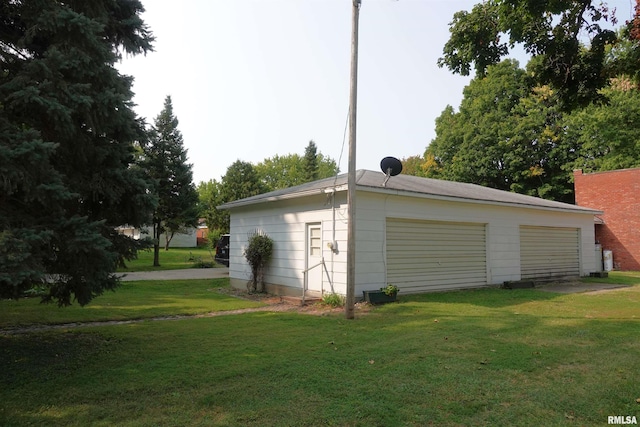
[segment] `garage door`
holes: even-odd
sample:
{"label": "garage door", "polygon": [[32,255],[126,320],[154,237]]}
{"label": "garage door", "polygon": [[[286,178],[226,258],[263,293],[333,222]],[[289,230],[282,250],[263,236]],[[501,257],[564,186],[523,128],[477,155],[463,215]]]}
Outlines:
{"label": "garage door", "polygon": [[387,262],[387,282],[399,286],[402,294],[483,286],[487,284],[485,224],[469,223],[423,221],[388,218],[386,222]]}
{"label": "garage door", "polygon": [[579,248],[579,238],[578,229],[567,228],[520,226],[520,247],[521,275],[522,279],[542,279],[580,275]]}

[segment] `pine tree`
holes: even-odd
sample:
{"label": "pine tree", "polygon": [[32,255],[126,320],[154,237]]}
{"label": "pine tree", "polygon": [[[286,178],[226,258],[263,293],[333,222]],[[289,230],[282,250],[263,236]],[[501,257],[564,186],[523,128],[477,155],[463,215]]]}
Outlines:
{"label": "pine tree", "polygon": [[317,147],[314,141],[310,140],[306,148],[305,149],[305,153],[303,161],[304,170],[305,174],[305,182],[309,182],[318,179],[318,175],[319,167],[318,160]]}
{"label": "pine tree", "polygon": [[133,165],[133,143],[145,138],[143,126],[132,110],[131,78],[120,74],[113,66],[122,54],[139,54],[151,50],[152,36],[139,16],[144,10],[138,0],[104,0],[82,1],[21,0],[0,2],[0,297],[19,297],[23,291],[38,283],[49,289],[43,300],[69,306],[74,299],[82,306],[106,290],[114,289],[120,283],[113,273],[118,265],[135,256],[138,243],[117,233],[114,228],[127,223],[135,226],[143,224],[155,202],[146,192],[148,184],[141,170]]}
{"label": "pine tree", "polygon": [[198,193],[192,181],[192,165],[187,163],[187,151],[184,147],[182,135],[178,128],[178,119],[174,116],[171,97],[167,96],[164,103],[164,108],[155,120],[155,124],[150,133],[150,143],[145,149],[145,166],[149,176],[155,181],[154,191],[158,198],[159,203],[153,215],[154,262],[154,266],[159,266],[159,256],[160,236],[164,233],[167,237],[164,250],[168,250],[170,242],[174,234],[182,231],[187,227],[196,227],[198,220]]}

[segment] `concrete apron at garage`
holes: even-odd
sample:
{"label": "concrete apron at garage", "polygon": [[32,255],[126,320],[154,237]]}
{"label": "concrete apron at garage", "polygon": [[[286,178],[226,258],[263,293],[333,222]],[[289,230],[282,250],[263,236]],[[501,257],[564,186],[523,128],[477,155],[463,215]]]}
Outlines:
{"label": "concrete apron at garage", "polygon": [[534,289],[543,291],[567,294],[571,293],[590,292],[603,291],[616,289],[630,287],[626,285],[615,284],[593,283],[569,282],[559,283],[537,286]]}

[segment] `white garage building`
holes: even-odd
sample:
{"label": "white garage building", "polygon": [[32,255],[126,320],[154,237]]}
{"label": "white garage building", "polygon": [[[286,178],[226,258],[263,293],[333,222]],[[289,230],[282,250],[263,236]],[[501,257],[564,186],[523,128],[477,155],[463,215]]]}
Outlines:
{"label": "white garage building", "polygon": [[[385,174],[361,169],[357,172],[355,217],[356,229],[356,297],[361,296],[363,290],[376,290],[390,282],[397,285],[403,294],[480,287],[512,281],[586,275],[597,270],[595,253],[594,218],[601,211],[468,184],[402,175],[394,176],[384,185]],[[243,256],[249,233],[257,229],[267,233],[274,241],[274,255],[265,276],[268,290],[274,293],[295,295],[332,292],[345,295],[346,291],[347,205],[347,174],[337,176],[224,204],[220,208],[229,210],[231,215],[230,276],[233,287],[245,288],[250,278],[250,269]]]}

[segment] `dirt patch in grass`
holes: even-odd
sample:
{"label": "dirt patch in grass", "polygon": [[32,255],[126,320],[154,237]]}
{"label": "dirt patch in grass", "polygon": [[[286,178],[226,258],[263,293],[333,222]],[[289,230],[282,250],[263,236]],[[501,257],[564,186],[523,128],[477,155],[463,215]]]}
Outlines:
{"label": "dirt patch in grass", "polygon": [[630,287],[622,284],[600,283],[585,283],[581,281],[576,280],[570,281],[553,283],[537,286],[535,288],[543,291],[561,293],[565,294],[570,293],[580,293],[584,292],[595,293],[601,293],[622,288]]}
{"label": "dirt patch in grass", "polygon": [[[313,315],[325,315],[338,314],[344,312],[344,307],[334,307],[321,303],[314,303],[302,306],[287,301],[279,296],[265,293],[249,293],[240,289],[228,287],[213,289],[220,293],[265,304],[268,306],[257,309],[252,309],[238,310],[238,312],[263,311],[284,312],[282,311],[292,312],[296,312]],[[359,313],[365,313],[370,311],[372,307],[369,303],[362,302],[355,303],[355,311]],[[210,314],[215,315],[215,313]]]}
{"label": "dirt patch in grass", "polygon": [[[160,316],[149,318],[107,321],[85,322],[78,322],[46,325],[20,326],[0,329],[0,335],[11,335],[59,329],[66,329],[82,327],[116,325],[138,323],[147,321],[178,320],[190,318],[201,318],[234,315],[256,312],[294,312],[317,316],[338,315],[344,312],[344,307],[333,307],[320,303],[309,304],[303,306],[286,301],[279,296],[263,293],[251,293],[228,287],[212,288],[211,291],[265,304],[261,307],[211,312],[201,314],[185,315]],[[355,304],[355,312],[360,313],[367,313],[373,308],[369,303],[360,302]]]}

